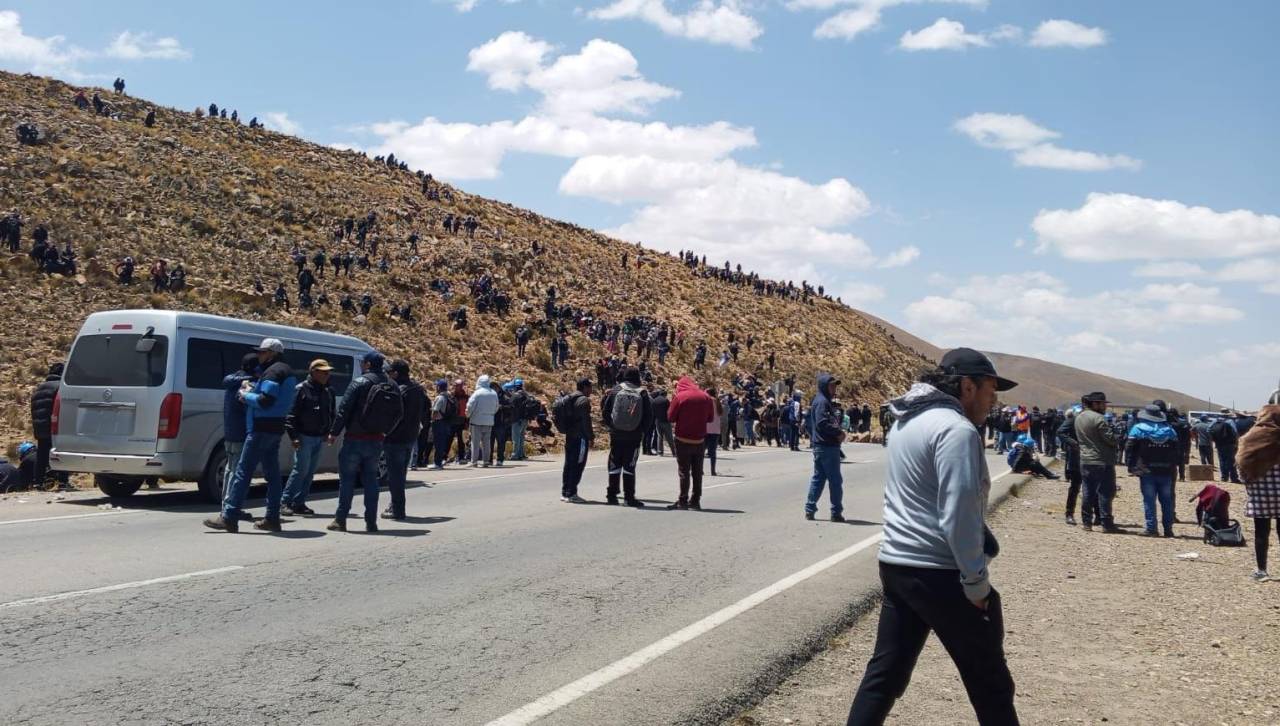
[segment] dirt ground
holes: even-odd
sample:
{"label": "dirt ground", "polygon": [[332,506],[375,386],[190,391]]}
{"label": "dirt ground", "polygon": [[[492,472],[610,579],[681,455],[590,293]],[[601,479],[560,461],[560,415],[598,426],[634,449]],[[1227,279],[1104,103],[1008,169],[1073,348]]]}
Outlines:
{"label": "dirt ground", "polygon": [[[1023,724],[1093,724],[1280,725],[1280,581],[1257,583],[1247,577],[1254,570],[1252,522],[1246,524],[1247,547],[1215,548],[1203,544],[1188,498],[1200,488],[1191,482],[1178,484],[1176,512],[1191,523],[1175,524],[1176,539],[1142,538],[1142,503],[1136,479],[1121,478],[1115,516],[1125,534],[1088,533],[1063,523],[1066,482],[1035,480],[1006,501],[990,522],[1001,541],[1001,555],[992,563],[992,578],[1004,598],[1007,658],[1017,686],[1017,706]],[[876,613],[860,621],[755,708],[729,721],[729,726],[842,724],[874,644]],[[919,725],[970,724],[976,721],[954,666],[935,638],[931,638],[919,661],[910,686],[887,723]],[[1240,485],[1226,485],[1232,495],[1232,516],[1242,518],[1245,493]],[[1273,539],[1270,571],[1280,570],[1280,555]],[[1198,560],[1179,560],[1176,555],[1198,552]]]}

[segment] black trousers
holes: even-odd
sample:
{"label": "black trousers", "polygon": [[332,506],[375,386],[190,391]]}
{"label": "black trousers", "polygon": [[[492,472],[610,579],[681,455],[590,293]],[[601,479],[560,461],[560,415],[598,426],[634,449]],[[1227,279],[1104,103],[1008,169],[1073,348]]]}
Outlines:
{"label": "black trousers", "polygon": [[1198,452],[1201,465],[1207,465],[1212,466],[1214,462],[1213,459],[1213,449],[1212,445],[1198,445]]}
{"label": "black trousers", "polygon": [[589,450],[589,444],[584,438],[566,437],[565,446],[565,459],[562,477],[562,497],[573,497],[578,495],[578,487],[585,469]]}
{"label": "black trousers", "polygon": [[608,460],[608,478],[607,497],[616,499],[619,493],[619,483],[624,497],[628,501],[635,500],[636,480],[636,470],[638,461],[640,442],[635,440],[629,440],[611,436]]}
{"label": "black trousers", "polygon": [[1068,489],[1065,516],[1072,516],[1075,514],[1077,502],[1081,487],[1082,476],[1079,470],[1068,469],[1065,473],[1068,483]]}
{"label": "black trousers", "polygon": [[878,726],[884,722],[896,700],[905,692],[918,657],[930,633],[935,633],[956,665],[980,724],[984,726],[1018,724],[1014,701],[1014,683],[1008,668],[1003,649],[1004,633],[1001,600],[993,588],[985,611],[978,609],[964,595],[958,571],[909,567],[880,563],[880,575],[884,594],[874,651],[852,705],[847,722],[848,726]]}
{"label": "black trousers", "polygon": [[452,429],[452,442],[456,440],[457,455],[457,459],[460,463],[465,459],[469,458],[468,450],[464,442],[463,433],[464,425],[455,423]]}
{"label": "black trousers", "polygon": [[[1271,524],[1271,519],[1265,518],[1253,518],[1254,528],[1255,556],[1258,570],[1266,572],[1267,567],[1269,540],[1272,529]],[[1280,518],[1277,518],[1277,539],[1280,543]]]}

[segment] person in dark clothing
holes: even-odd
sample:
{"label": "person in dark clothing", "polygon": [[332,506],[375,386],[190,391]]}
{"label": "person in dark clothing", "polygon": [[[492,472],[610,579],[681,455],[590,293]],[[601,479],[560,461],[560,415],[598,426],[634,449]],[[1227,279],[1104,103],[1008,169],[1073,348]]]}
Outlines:
{"label": "person in dark clothing", "polygon": [[333,369],[325,359],[317,359],[310,362],[308,378],[298,385],[293,405],[285,420],[285,429],[294,450],[293,463],[282,498],[282,514],[286,516],[305,516],[316,513],[305,505],[319,461],[325,438],[332,427],[336,411],[335,395],[329,386],[329,378]]}
{"label": "person in dark clothing", "polygon": [[265,338],[256,349],[261,376],[251,385],[242,387],[237,395],[246,407],[246,436],[234,477],[224,493],[222,515],[204,520],[204,525],[213,529],[236,532],[241,515],[241,507],[246,497],[253,471],[261,464],[267,481],[266,515],[254,524],[255,529],[276,532],[281,530],[280,513],[283,484],[279,466],[279,445],[283,435],[286,415],[291,410],[298,383],[291,368],[283,359],[284,343],[276,338]]}
{"label": "person in dark clothing", "polygon": [[[1167,411],[1170,424],[1174,429],[1179,441],[1178,464],[1178,481],[1185,481],[1186,466],[1189,462],[1191,443],[1191,427],[1187,420],[1181,416],[1178,409],[1174,408]],[[1176,502],[1176,486],[1174,502]]]}
{"label": "person in dark clothing", "polygon": [[1207,416],[1201,415],[1198,420],[1192,427],[1193,432],[1201,465],[1209,466],[1213,465],[1213,443],[1211,432],[1212,423]]}
{"label": "person in dark clothing", "polygon": [[704,341],[699,343],[695,350],[693,365],[695,369],[701,369],[705,363],[707,348]]}
{"label": "person in dark clothing", "polygon": [[403,407],[403,414],[398,424],[385,438],[384,447],[387,474],[386,481],[391,501],[389,507],[381,514],[383,518],[400,521],[406,519],[406,479],[413,447],[424,421],[430,420],[431,400],[420,384],[411,378],[409,362],[396,358],[389,367],[389,377],[399,386]]}
{"label": "person in dark clothing", "polygon": [[570,394],[565,404],[571,414],[570,427],[566,434],[564,467],[562,477],[562,490],[561,501],[569,503],[582,503],[586,502],[578,494],[578,489],[586,464],[590,448],[594,440],[594,431],[591,418],[590,396],[592,392],[592,380],[583,378],[577,381],[575,392]]}
{"label": "person in dark clothing", "polygon": [[512,405],[510,389],[491,380],[490,387],[498,396],[499,404],[490,432],[489,464],[496,454],[497,466],[504,466],[506,458],[506,446],[510,439],[511,431],[511,426],[515,419],[515,413]]}
{"label": "person in dark clothing", "polygon": [[671,454],[675,457],[676,449],[671,422],[668,420],[667,413],[670,403],[669,397],[665,389],[657,389],[651,397],[651,408],[653,413],[654,427],[654,443],[652,447],[655,454],[660,456],[665,455],[665,450],[670,450]]}
{"label": "person in dark clothing", "polygon": [[804,510],[806,520],[814,520],[817,509],[817,504],[825,485],[829,486],[831,517],[832,522],[845,522],[842,514],[843,480],[840,464],[841,445],[846,437],[842,427],[842,415],[833,403],[840,381],[830,374],[822,373],[817,376],[818,392],[812,403],[810,411],[812,425],[811,436],[813,447],[814,466]]}
{"label": "person in dark clothing", "polygon": [[[43,486],[49,475],[49,456],[52,446],[53,418],[56,398],[64,367],[64,363],[58,362],[50,365],[44,381],[37,385],[32,394],[30,406],[33,432],[37,447],[35,481],[37,486]],[[67,486],[66,474],[61,474],[59,478],[63,487]]]}
{"label": "person in dark clothing", "polygon": [[155,109],[149,109],[144,119],[144,125],[148,128],[154,127],[156,122],[156,114]]}
{"label": "person in dark clothing", "polygon": [[1043,427],[1044,419],[1044,415],[1040,410],[1038,406],[1033,406],[1032,410],[1029,415],[1029,421],[1030,427],[1029,432],[1032,439],[1035,443],[1036,451],[1044,452],[1044,432]]}
{"label": "person in dark clothing", "polygon": [[114,271],[120,284],[128,285],[132,283],[134,273],[136,266],[132,256],[126,256],[121,262],[117,264]]}
{"label": "person in dark clothing", "polygon": [[[1068,490],[1064,520],[1067,525],[1073,526],[1077,524],[1074,515],[1082,481],[1082,475],[1079,444],[1075,432],[1075,410],[1070,410],[1056,430],[1056,437],[1065,455],[1064,466],[1064,475],[1068,482]],[[1100,512],[1094,511],[1095,520],[1087,524],[1101,526]]]}
{"label": "person in dark clothing", "polygon": [[358,480],[363,486],[364,516],[367,532],[377,532],[379,484],[378,469],[386,433],[365,419],[367,398],[375,387],[390,381],[383,369],[385,358],[377,351],[368,351],[362,357],[362,373],[353,379],[344,393],[327,440],[331,443],[346,431],[339,454],[339,499],[333,520],[326,528],[331,531],[347,532],[346,521],[351,507],[355,486]]}
{"label": "person in dark clothing", "polygon": [[527,325],[520,325],[515,332],[515,338],[517,349],[517,357],[524,357],[526,348],[531,336],[531,331]]}
{"label": "person in dark clothing", "polygon": [[436,395],[432,403],[432,408],[430,416],[432,439],[432,447],[434,451],[433,469],[442,470],[447,460],[453,433],[453,421],[457,412],[457,405],[450,393],[446,379],[438,379],[435,384]]}
{"label": "person in dark clothing", "polygon": [[652,403],[648,391],[641,387],[640,374],[636,368],[629,366],[623,370],[620,383],[605,394],[602,403],[602,419],[610,437],[608,472],[607,503],[614,505],[618,504],[619,482],[625,504],[632,507],[643,508],[644,504],[636,498],[636,470],[642,438],[653,423]]}
{"label": "person in dark clothing", "polygon": [[1222,482],[1241,483],[1236,468],[1235,461],[1239,438],[1238,431],[1231,421],[1227,419],[1223,419],[1214,423],[1210,429],[1211,438],[1218,454],[1220,474]]}

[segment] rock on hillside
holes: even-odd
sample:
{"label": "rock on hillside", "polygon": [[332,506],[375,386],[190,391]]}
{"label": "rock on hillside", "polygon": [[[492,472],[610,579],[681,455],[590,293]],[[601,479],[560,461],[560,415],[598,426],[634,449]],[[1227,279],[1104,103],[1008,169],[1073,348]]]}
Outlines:
{"label": "rock on hillside", "polygon": [[[689,343],[657,370],[660,383],[691,369],[692,342],[705,335],[712,356],[724,348],[727,329],[755,334],[760,343],[737,364],[706,374],[724,385],[736,370],[758,370],[769,350],[776,350],[779,372],[791,372],[809,393],[817,370],[832,370],[856,388],[849,396],[874,403],[903,388],[917,371],[921,359],[845,306],[823,299],[810,304],[754,296],[749,290],[694,276],[672,256],[644,250],[645,268],[620,270],[621,253],[639,254],[638,247],[442,184],[443,200],[428,200],[417,176],[352,152],[336,150],[243,124],[160,107],[154,129],[141,122],[152,103],[102,92],[120,118],[109,118],[75,108],[76,87],[48,78],[0,73],[1,119],[6,130],[30,121],[50,136],[45,144],[21,147],[10,132],[0,138],[0,212],[19,211],[23,216],[23,252],[0,256],[0,299],[10,322],[0,333],[0,391],[10,402],[0,428],[7,438],[29,431],[27,395],[49,361],[63,358],[84,316],[101,309],[144,307],[186,309],[342,332],[363,338],[389,354],[409,358],[419,378],[523,375],[532,390],[548,396],[588,373],[604,349],[580,335],[571,336],[573,357],[569,370],[551,371],[544,338],[533,339],[528,360],[515,359],[512,330],[526,318],[541,317],[544,290],[555,284],[562,300],[619,322],[627,315],[653,316],[688,332]],[[322,245],[330,254],[350,248],[332,241],[337,221],[377,212],[376,236],[393,264],[388,275],[371,270],[337,282],[329,273],[320,284],[334,304],[315,313],[287,312],[270,303],[278,279],[296,296],[289,253],[295,243],[312,252]],[[76,279],[39,275],[26,255],[35,225],[46,224],[53,243],[72,242],[80,257],[81,275]],[[514,299],[508,317],[475,313],[466,282],[485,271]],[[190,289],[178,294],[151,294],[145,270],[156,257],[185,263]],[[377,304],[365,323],[339,311],[336,302],[348,291],[357,298],[367,290]],[[474,215],[481,225],[474,240],[442,231],[440,221],[447,215]],[[136,258],[140,280],[128,288],[116,284],[110,270],[126,254]],[[460,303],[472,309],[467,331],[452,331],[445,315]],[[392,303],[412,302],[417,323],[410,326],[386,315]],[[451,281],[458,298],[447,304],[427,286],[434,277]],[[421,257],[412,260],[405,240],[415,231],[421,236]],[[254,276],[262,277],[267,294],[254,293]],[[530,252],[534,240],[546,250],[538,256]]]}

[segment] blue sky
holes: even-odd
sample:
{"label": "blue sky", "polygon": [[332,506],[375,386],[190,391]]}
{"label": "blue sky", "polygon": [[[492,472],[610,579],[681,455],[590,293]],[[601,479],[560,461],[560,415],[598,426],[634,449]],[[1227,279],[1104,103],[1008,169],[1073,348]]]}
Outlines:
{"label": "blue sky", "polygon": [[122,74],[133,93],[184,109],[217,102],[311,140],[396,155],[472,191],[671,251],[690,247],[774,276],[820,282],[849,301],[944,346],[965,344],[1046,358],[1253,408],[1280,380],[1280,196],[1276,28],[1280,4],[1259,0],[1226,3],[992,0],[701,0],[465,1],[460,3],[221,3],[202,8],[175,3],[18,2],[0,6],[0,67],[105,85]]}

